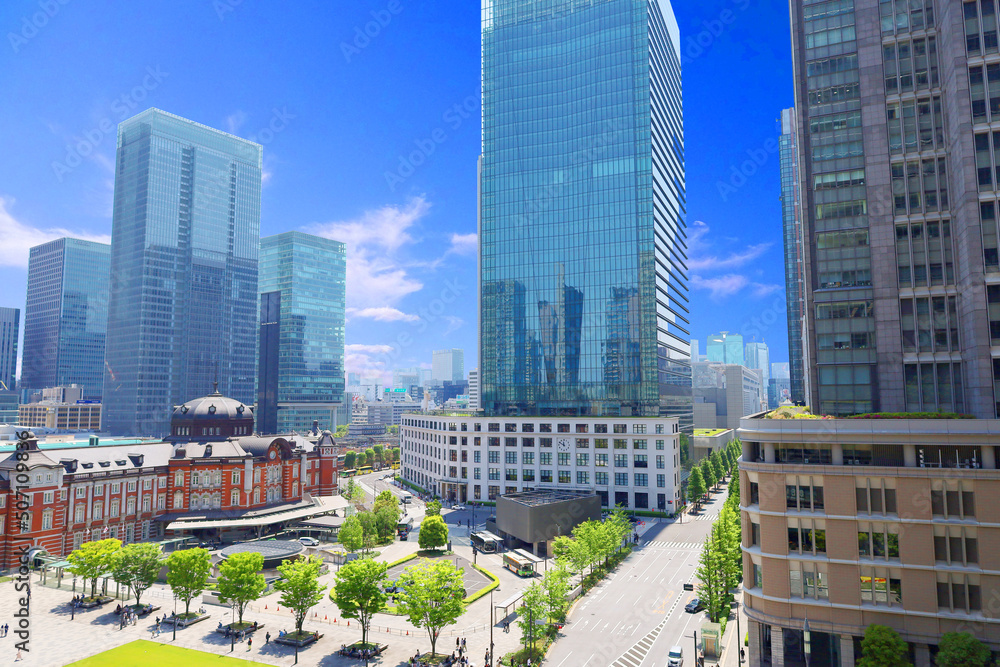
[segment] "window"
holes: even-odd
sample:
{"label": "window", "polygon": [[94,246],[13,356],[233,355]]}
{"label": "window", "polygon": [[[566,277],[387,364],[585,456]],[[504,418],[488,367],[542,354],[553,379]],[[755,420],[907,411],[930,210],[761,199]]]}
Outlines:
{"label": "window", "polygon": [[817,599],[825,599],[829,598],[828,587],[828,577],[825,564],[819,563],[793,563],[789,563],[790,593],[791,597],[801,597]]}
{"label": "window", "polygon": [[94,503],[93,510],[93,518],[96,522],[103,518],[103,501],[98,501]]}
{"label": "window", "polygon": [[568,470],[558,470],[558,480],[560,484],[567,484],[571,483],[571,472]]}
{"label": "window", "polygon": [[534,452],[522,452],[522,461],[524,465],[534,465]]}
{"label": "window", "polygon": [[636,454],[633,461],[634,467],[639,468],[648,468],[648,455],[644,454]]}
{"label": "window", "polygon": [[85,518],[85,506],[81,504],[75,507],[74,519],[76,523],[82,523]]}
{"label": "window", "polygon": [[174,484],[176,486],[184,486],[184,475],[183,471],[178,471],[175,473]]}
{"label": "window", "polygon": [[589,428],[587,424],[575,424],[576,433],[581,434],[588,433]]}
{"label": "window", "polygon": [[633,449],[640,450],[647,450],[647,441],[643,439],[633,440]]}
{"label": "window", "polygon": [[150,510],[151,504],[151,498],[147,496],[142,499],[142,511],[147,514]]}
{"label": "window", "polygon": [[648,486],[648,474],[644,473],[634,473],[635,486],[644,487]]}
{"label": "window", "polygon": [[137,487],[137,484],[135,480],[131,480],[127,482],[127,491],[130,492],[135,492]]}
{"label": "window", "polygon": [[818,485],[810,485],[809,481],[809,477],[799,477],[799,484],[786,484],[786,504],[789,509],[796,509],[806,511],[812,511],[824,509],[824,500],[823,487]]}
{"label": "window", "polygon": [[557,432],[560,433],[570,433],[570,425],[568,424],[558,424],[557,427]]}
{"label": "window", "polygon": [[495,500],[499,494],[499,486],[488,486],[488,500]]}
{"label": "window", "polygon": [[500,469],[492,467],[488,469],[488,479],[496,481],[500,479]]}
{"label": "window", "polygon": [[595,465],[598,467],[607,467],[608,463],[608,454],[604,453],[596,453],[595,456]]}
{"label": "window", "polygon": [[511,468],[505,468],[505,477],[506,481],[518,481],[517,469]]}
{"label": "window", "polygon": [[628,454],[615,454],[614,459],[614,463],[616,468],[628,467]]}
{"label": "window", "polygon": [[499,463],[499,451],[488,451],[488,463]]}
{"label": "window", "polygon": [[[93,488],[93,496],[103,496],[104,486],[103,484],[96,484]],[[2,504],[0,504],[0,507],[2,507]]]}
{"label": "window", "polygon": [[43,504],[51,504],[54,500],[54,491],[47,491],[43,493]]}
{"label": "window", "polygon": [[758,588],[762,588],[762,569],[761,565],[754,563],[752,565],[753,573],[753,577],[754,587]]}
{"label": "window", "polygon": [[896,514],[896,499],[895,488],[883,488],[883,484],[894,484],[894,480],[885,480],[877,478],[857,478],[858,488],[856,488],[857,513],[884,514]]}
{"label": "window", "polygon": [[129,497],[126,502],[126,514],[129,515],[135,514],[136,503],[135,498]]}
{"label": "window", "polygon": [[568,452],[564,453],[560,452],[558,455],[558,466],[570,466],[570,455]]}
{"label": "window", "polygon": [[577,471],[577,481],[576,479],[578,485],[589,485],[589,473],[586,471]]}
{"label": "window", "polygon": [[183,492],[178,490],[174,492],[173,508],[175,509],[179,508],[183,508],[184,504],[183,498],[184,500]]}
{"label": "window", "polygon": [[608,440],[605,438],[594,439],[594,445],[595,449],[608,449]]}
{"label": "window", "polygon": [[900,605],[902,596],[900,575],[898,570],[892,569],[863,567],[862,565],[860,579],[861,597],[862,603],[893,606]]}
{"label": "window", "polygon": [[517,437],[505,437],[504,442],[505,447],[517,447]]}
{"label": "window", "polygon": [[76,498],[85,498],[86,496],[86,487],[82,486],[78,486],[77,485],[75,495],[76,493]]}
{"label": "window", "polygon": [[942,481],[932,480],[931,501],[933,515],[958,518],[975,517],[975,506],[973,492],[964,488],[961,481],[948,482],[946,487]]}
{"label": "window", "polygon": [[474,468],[474,473],[473,477],[476,481],[477,480],[481,479],[481,468],[476,467],[478,468]]}
{"label": "window", "polygon": [[789,519],[788,533],[789,553],[820,555],[826,551],[825,521],[820,521]]}
{"label": "window", "polygon": [[510,433],[517,433],[517,423],[504,423],[504,431]]}
{"label": "window", "polygon": [[627,449],[628,445],[628,441],[625,439],[614,439],[614,449]]}
{"label": "window", "polygon": [[230,496],[230,505],[235,506],[239,505],[239,499],[240,495],[238,489],[232,489]]}
{"label": "window", "polygon": [[534,447],[534,438],[532,437],[524,437],[526,438],[522,438],[522,447]]}
{"label": "window", "polygon": [[899,559],[899,553],[898,526],[878,523],[859,522],[858,543],[859,556],[864,558],[885,559]]}
{"label": "window", "polygon": [[120,501],[117,499],[111,501],[110,508],[110,517],[118,517],[120,514]]}
{"label": "window", "polygon": [[608,432],[607,428],[607,424],[594,424],[594,433],[602,433],[606,434]]}
{"label": "window", "polygon": [[934,525],[934,542],[935,560],[957,565],[965,565],[978,563],[978,541],[975,527],[951,526]]}
{"label": "window", "polygon": [[498,423],[488,423],[488,431],[491,432],[499,432],[500,430],[500,424]]}
{"label": "window", "polygon": [[533,433],[535,429],[534,428],[534,424],[530,423],[526,423],[522,425],[522,432],[529,433]]}
{"label": "window", "polygon": [[552,471],[544,469],[540,471],[540,481],[544,483],[551,483],[553,478],[552,477]]}
{"label": "window", "polygon": [[476,449],[473,453],[473,462],[476,463],[481,463],[481,451]]}
{"label": "window", "polygon": [[259,468],[255,468],[254,470],[253,479],[253,483],[256,484],[260,483],[261,477],[261,469]]}
{"label": "window", "polygon": [[595,472],[595,484],[602,486],[608,486],[608,473],[604,472]]}
{"label": "window", "polygon": [[615,473],[615,486],[628,486],[628,473]]}
{"label": "window", "polygon": [[760,538],[760,523],[751,522],[750,541],[750,546],[754,546],[758,547],[761,545]]}
{"label": "window", "polygon": [[655,444],[655,448],[658,450],[664,450],[664,440],[656,440]]}
{"label": "window", "polygon": [[589,440],[586,438],[575,438],[575,444],[577,449],[585,449],[589,448]]}
{"label": "window", "polygon": [[979,575],[958,573],[938,572],[937,577],[937,596],[939,608],[968,613],[982,610],[980,582]]}
{"label": "window", "polygon": [[552,452],[541,452],[539,457],[539,461],[541,465],[552,465]]}
{"label": "window", "polygon": [[627,433],[627,424],[615,424],[613,427],[613,432],[616,434],[623,434]]}
{"label": "window", "polygon": [[505,454],[505,463],[512,465],[516,465],[518,461],[517,460],[517,451],[506,451]]}
{"label": "window", "polygon": [[500,447],[500,437],[491,436],[487,438],[488,442],[488,446],[495,447]]}
{"label": "window", "polygon": [[552,423],[543,423],[539,425],[539,432],[546,433],[552,433]]}
{"label": "window", "polygon": [[589,466],[589,453],[577,453],[576,458],[576,466]]}
{"label": "window", "polygon": [[552,438],[540,438],[539,441],[540,446],[544,448],[552,448]]}

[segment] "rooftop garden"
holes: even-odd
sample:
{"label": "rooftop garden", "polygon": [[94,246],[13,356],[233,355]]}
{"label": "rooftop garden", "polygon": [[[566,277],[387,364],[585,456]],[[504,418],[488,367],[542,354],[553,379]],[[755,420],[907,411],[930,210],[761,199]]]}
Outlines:
{"label": "rooftop garden", "polygon": [[950,420],[961,419],[976,419],[973,415],[943,412],[888,412],[866,413],[840,417],[828,415],[817,415],[812,413],[808,406],[783,406],[764,415],[764,419],[865,419],[869,420],[878,419],[946,419]]}
{"label": "rooftop garden", "polygon": [[717,428],[713,429],[694,429],[693,436],[698,437],[709,437],[718,435],[724,433],[730,429]]}

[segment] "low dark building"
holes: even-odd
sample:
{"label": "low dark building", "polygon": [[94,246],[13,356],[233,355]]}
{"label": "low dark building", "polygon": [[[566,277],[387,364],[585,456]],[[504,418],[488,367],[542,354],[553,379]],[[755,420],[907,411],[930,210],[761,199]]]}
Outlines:
{"label": "low dark building", "polygon": [[496,527],[509,538],[521,542],[513,546],[525,546],[539,556],[551,555],[551,542],[560,535],[570,535],[574,527],[586,521],[601,519],[601,499],[596,493],[588,491],[543,489],[504,495],[497,499]]}

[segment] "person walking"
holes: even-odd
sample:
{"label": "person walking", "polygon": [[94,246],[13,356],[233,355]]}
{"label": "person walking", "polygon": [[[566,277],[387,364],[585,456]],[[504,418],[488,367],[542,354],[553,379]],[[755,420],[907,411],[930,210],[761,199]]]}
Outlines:
{"label": "person walking", "polygon": [[248,638],[248,646],[247,650],[248,652],[251,651],[252,647],[252,636]]}
{"label": "person walking", "polygon": [[265,636],[265,644],[269,644],[270,637],[270,633],[268,631]]}

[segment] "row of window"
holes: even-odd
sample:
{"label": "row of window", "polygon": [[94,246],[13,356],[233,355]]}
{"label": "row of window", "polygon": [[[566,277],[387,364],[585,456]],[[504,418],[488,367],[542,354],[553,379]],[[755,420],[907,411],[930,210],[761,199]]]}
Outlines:
{"label": "row of window", "polygon": [[[521,452],[520,458],[517,451],[505,451],[504,462],[509,465],[516,465],[520,460],[523,465],[534,465],[535,459],[534,452]],[[631,458],[632,467],[648,468],[648,454],[634,454]],[[629,454],[614,454],[614,467],[629,467],[630,459]],[[571,466],[573,461],[571,453],[559,452],[556,461],[559,466]],[[575,466],[590,466],[590,453],[575,453]],[[607,467],[609,462],[609,454],[597,453],[594,456],[594,464],[599,467]],[[539,454],[538,460],[540,465],[552,465],[553,457],[551,452],[543,452]],[[500,463],[500,451],[488,451],[488,462],[492,464]],[[665,469],[665,456],[657,455],[655,460],[657,469]],[[480,462],[479,451],[474,458],[476,463]]]}
{"label": "row of window", "polygon": [[[538,481],[545,483],[556,481],[561,484],[569,484],[573,483],[572,471],[562,470],[554,471],[550,469],[542,469],[538,471]],[[536,471],[531,469],[504,468],[503,473],[503,479],[507,481],[519,481],[532,482],[536,481]],[[649,487],[649,475],[645,473],[634,473],[632,486],[641,487]],[[594,472],[594,484],[598,486],[609,486],[610,473],[602,472]],[[628,473],[614,473],[614,486],[626,487],[630,486]],[[590,485],[590,471],[576,471],[576,485]],[[487,479],[491,481],[501,481],[501,468],[488,468]],[[666,474],[656,474],[655,479],[657,488],[666,488]],[[481,480],[480,469],[474,469],[473,480]]]}
{"label": "row of window", "polygon": [[[592,424],[546,423],[538,423],[538,432],[545,433],[572,433],[584,434],[589,433],[592,425],[594,433],[609,433],[607,423]],[[536,423],[525,423],[505,422],[503,426],[503,432],[514,433],[520,432],[527,433],[535,433]],[[433,422],[415,419],[404,419],[404,425],[426,428],[445,430],[445,423]],[[468,423],[448,422],[447,431],[468,431]],[[644,423],[637,423],[632,425],[632,434],[646,434],[648,425]],[[614,434],[629,434],[628,424],[612,424]],[[501,432],[501,422],[487,422],[487,432]],[[665,434],[665,424],[655,424],[655,434]],[[474,422],[472,430],[476,432],[482,431],[482,423]]]}
{"label": "row of window", "polygon": [[[590,438],[576,438],[572,440],[568,439],[562,439],[566,443],[572,442],[576,449],[589,449],[592,441],[594,449],[607,449],[609,445],[609,438],[594,438],[591,442]],[[503,437],[502,444],[506,447],[534,447],[536,438],[532,437]],[[449,436],[449,445],[456,445],[469,446],[469,438],[465,436]],[[648,450],[648,439],[632,439],[631,448],[637,450]],[[628,449],[630,445],[629,439],[610,439],[614,449]],[[542,437],[537,439],[541,448],[553,448],[553,437]],[[501,438],[497,436],[488,436],[486,440],[489,447],[501,447]],[[655,443],[655,449],[660,450],[665,450],[665,441],[659,438]],[[482,437],[472,437],[472,446],[478,447],[482,446]],[[427,453],[425,450],[420,453]]]}

